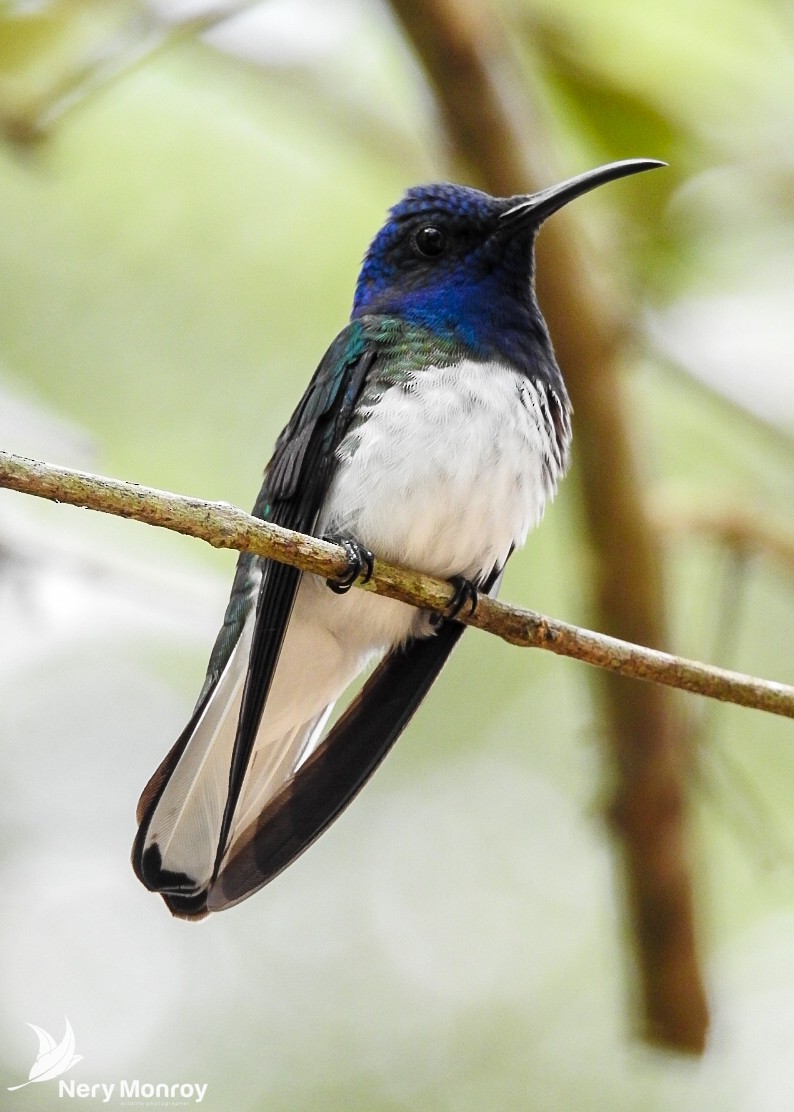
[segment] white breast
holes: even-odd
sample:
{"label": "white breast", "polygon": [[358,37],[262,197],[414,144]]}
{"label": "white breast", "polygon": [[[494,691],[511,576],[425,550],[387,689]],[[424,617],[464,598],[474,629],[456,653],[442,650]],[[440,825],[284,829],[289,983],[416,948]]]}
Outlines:
{"label": "white breast", "polygon": [[543,388],[502,364],[466,360],[453,366],[425,368],[404,382],[391,385],[362,412],[367,418],[339,446],[340,466],[329,493],[324,516],[328,528],[352,534],[383,558],[441,576],[461,575],[474,579],[503,564],[513,547],[523,544],[529,529],[536,526],[566,466],[567,444],[558,445]]}

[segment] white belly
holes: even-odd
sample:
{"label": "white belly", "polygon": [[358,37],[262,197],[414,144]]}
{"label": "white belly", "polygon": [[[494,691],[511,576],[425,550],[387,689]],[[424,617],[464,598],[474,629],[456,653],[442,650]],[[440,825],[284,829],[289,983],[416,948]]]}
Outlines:
{"label": "white belly", "polygon": [[474,579],[504,564],[512,548],[523,543],[530,528],[538,524],[563,465],[554,449],[539,402],[538,389],[525,377],[499,363],[481,363],[467,360],[453,366],[423,369],[408,382],[390,386],[369,409],[369,418],[343,441],[337,453],[342,462],[327,497],[324,527],[353,535],[383,558],[440,576],[462,575]]}

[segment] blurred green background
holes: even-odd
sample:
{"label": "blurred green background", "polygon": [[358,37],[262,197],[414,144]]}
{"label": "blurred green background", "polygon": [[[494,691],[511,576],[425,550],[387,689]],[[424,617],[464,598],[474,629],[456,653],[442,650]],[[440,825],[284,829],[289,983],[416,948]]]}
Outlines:
{"label": "blurred green background", "polygon": [[[209,1109],[430,1109],[791,1110],[794,1100],[794,737],[787,721],[686,699],[697,740],[692,772],[693,847],[702,949],[713,1009],[713,1038],[702,1062],[653,1051],[633,1039],[631,949],[623,934],[620,887],[603,821],[602,738],[584,665],[519,651],[472,631],[382,770],[327,835],[274,884],[240,907],[195,926],[173,921],[127,865],[138,792],[187,720],[223,610],[235,556],[153,529],[0,492],[0,730],[5,794],[0,816],[0,1055],[4,1109],[62,1109],[56,1080],[5,1093],[25,1078],[37,1048],[28,1021],[60,1036],[68,1015],[83,1059],[65,1078],[80,1081],[208,1082]],[[0,447],[184,493],[252,505],[271,446],[329,341],[346,320],[360,257],[388,207],[409,184],[449,176],[445,145],[426,84],[387,7],[362,0],[269,0],[219,24],[219,5],[62,2],[0,4]],[[628,0],[503,0],[500,15],[548,133],[557,178],[614,157],[664,157],[671,170],[577,203],[582,229],[609,284],[629,296],[640,334],[625,368],[637,448],[665,545],[668,603],[675,651],[791,683],[792,569],[783,557],[736,552],[715,536],[676,527],[682,514],[738,506],[781,537],[792,530],[794,395],[794,14],[775,0],[693,0],[638,6]],[[507,575],[502,597],[573,621],[586,622],[588,560],[575,484],[569,483]]]}

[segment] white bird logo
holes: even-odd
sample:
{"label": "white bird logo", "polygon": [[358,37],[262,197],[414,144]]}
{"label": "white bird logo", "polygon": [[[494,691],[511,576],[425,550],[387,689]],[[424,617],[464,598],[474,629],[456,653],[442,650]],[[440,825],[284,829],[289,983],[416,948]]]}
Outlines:
{"label": "white bird logo", "polygon": [[38,1082],[54,1078],[65,1072],[82,1059],[83,1056],[75,1054],[75,1035],[68,1020],[65,1016],[65,1033],[60,1043],[57,1043],[47,1031],[33,1024],[26,1024],[37,1033],[39,1041],[39,1050],[36,1060],[31,1068],[28,1080],[20,1085],[8,1087],[8,1091],[14,1091],[34,1082]]}

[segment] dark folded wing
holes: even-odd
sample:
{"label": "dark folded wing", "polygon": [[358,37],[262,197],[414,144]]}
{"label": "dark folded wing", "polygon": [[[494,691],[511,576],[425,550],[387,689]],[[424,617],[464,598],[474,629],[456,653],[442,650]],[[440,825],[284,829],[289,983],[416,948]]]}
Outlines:
{"label": "dark folded wing", "polygon": [[[207,755],[193,762],[199,770],[193,778],[191,762],[183,760],[200,724],[205,721],[214,695],[220,690],[241,644],[254,604],[257,617],[246,635],[251,641],[241,699],[224,693],[224,703],[235,715],[239,709],[233,747],[224,769],[216,762],[213,773],[216,792],[219,772],[224,776],[225,801],[221,819],[207,819],[212,830],[214,865],[221,861],[302,574],[287,565],[242,554],[240,558],[225,620],[215,645],[202,691],[190,722],[145,789],[138,806],[139,831],[133,849],[133,867],[145,886],[163,893],[170,905],[184,901],[184,908],[171,907],[177,914],[202,915],[207,881],[197,881],[184,870],[171,870],[158,842],[150,836],[150,824],[170,782],[179,786],[158,817],[158,824],[173,822],[182,797],[191,792],[208,765]],[[313,531],[336,465],[335,450],[345,432],[376,352],[366,344],[361,327],[354,323],[343,331],[325,355],[292,418],[279,437],[253,514],[282,526],[308,533]],[[213,862],[206,862],[201,872],[213,872]],[[196,798],[206,798],[205,785],[201,785]]]}
{"label": "dark folded wing", "polygon": [[[348,427],[357,398],[375,358],[374,351],[363,346],[359,326],[351,325],[339,336],[319,366],[295,414],[278,439],[254,513],[267,520],[302,533],[312,533],[336,466],[335,450]],[[257,605],[257,612],[239,722],[230,771],[229,792],[219,841],[217,862],[222,857],[295,600],[303,572],[289,565],[266,560]]]}

